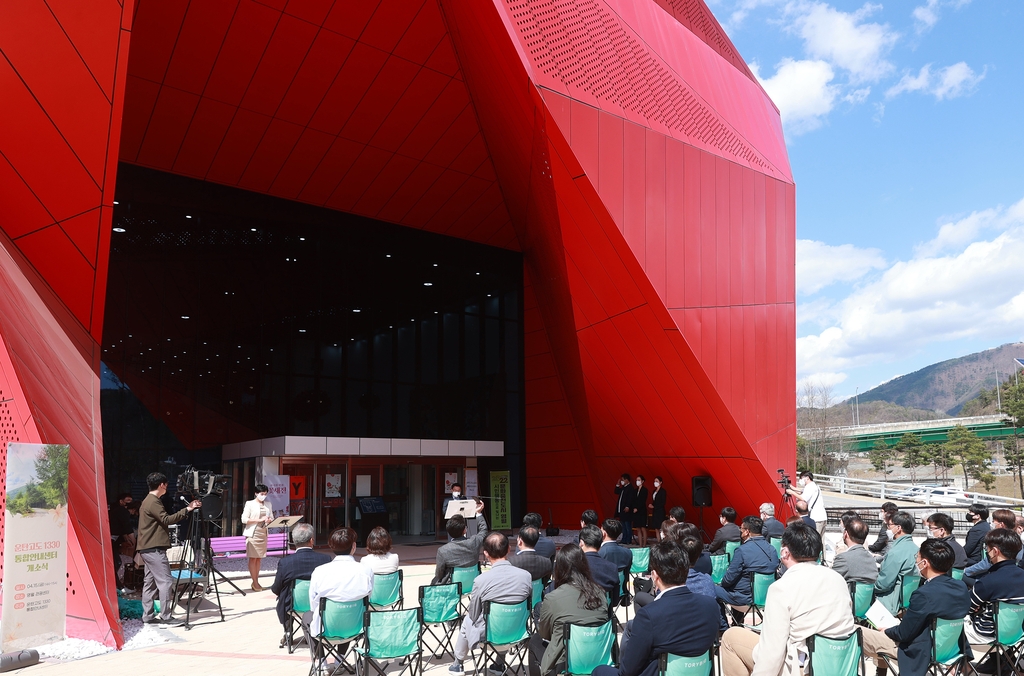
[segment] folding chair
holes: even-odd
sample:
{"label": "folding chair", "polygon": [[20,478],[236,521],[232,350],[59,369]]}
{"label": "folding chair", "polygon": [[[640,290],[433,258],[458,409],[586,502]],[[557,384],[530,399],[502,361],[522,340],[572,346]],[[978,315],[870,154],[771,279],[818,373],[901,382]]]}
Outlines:
{"label": "folding chair", "polygon": [[561,673],[573,676],[589,676],[597,666],[618,664],[618,646],[614,619],[610,619],[599,625],[585,625],[563,622],[563,642],[566,665]]}
{"label": "folding chair", "polygon": [[369,605],[371,610],[402,609],[404,605],[403,580],[403,570],[398,570],[389,574],[374,574],[373,588],[369,597]]}
{"label": "folding chair", "polygon": [[763,620],[763,612],[766,602],[768,589],[776,580],[775,574],[751,573],[751,584],[752,602],[749,607],[757,621]]}
{"label": "folding chair", "polygon": [[952,568],[951,571],[951,576],[955,579],[962,580],[964,577],[964,569],[960,568]]}
{"label": "folding chair", "polygon": [[471,594],[475,579],[480,574],[481,570],[480,563],[466,567],[457,567],[452,570],[451,583],[461,583],[462,597],[460,612],[464,613],[468,605],[466,598]]}
{"label": "folding chair", "polygon": [[408,671],[409,676],[415,676],[422,673],[422,635],[423,629],[421,608],[375,611],[366,611],[364,615],[365,635],[364,646],[355,648],[361,668],[360,672],[361,676],[368,676],[371,667],[378,676],[385,676],[390,662],[380,663],[381,660],[389,660],[402,659],[405,666],[398,674]]}
{"label": "folding chair", "polygon": [[[979,662],[994,654],[996,658],[996,673],[1000,676],[1004,673],[1002,668],[1004,659],[1012,665],[1016,665],[1021,656],[1021,644],[1024,639],[1024,605],[1013,604],[1000,601],[995,606],[994,619],[996,630],[996,638]],[[1005,672],[1010,676],[1013,672]]]}
{"label": "folding chair", "polygon": [[911,597],[914,591],[916,591],[920,585],[922,578],[918,575],[901,575],[899,578],[899,585],[901,590],[900,609],[900,617],[909,608]]}
{"label": "folding chair", "polygon": [[857,623],[863,625],[867,624],[866,613],[874,601],[874,586],[872,583],[854,582],[850,582],[849,585],[851,596],[854,618]]}
{"label": "folding chair", "polygon": [[[626,584],[626,577],[627,573],[625,569],[623,569],[618,571],[619,589],[619,605],[625,609],[626,620],[629,620],[629,602],[630,597],[627,591]],[[626,605],[623,605],[624,601]]]}
{"label": "folding chair", "polygon": [[946,676],[950,674],[958,675],[963,673],[963,667],[966,660],[960,646],[963,633],[964,619],[946,620],[935,618],[932,623],[931,631],[932,639],[932,654],[928,672],[934,676]]}
{"label": "folding chair", "polygon": [[365,634],[365,614],[368,609],[368,600],[365,598],[354,601],[342,602],[321,598],[319,603],[320,623],[320,631],[311,640],[312,663],[309,676],[318,676],[325,670],[328,658],[333,656],[338,663],[351,673],[356,673],[356,666],[349,663],[346,657],[357,639]]}
{"label": "folding chair", "polygon": [[712,567],[712,579],[715,584],[721,584],[729,565],[729,559],[728,555],[711,555]]}
{"label": "folding chair", "polygon": [[431,655],[435,658],[441,658],[446,654],[451,654],[454,659],[453,639],[460,626],[461,583],[419,586],[419,604],[422,610],[422,622],[424,626],[424,641],[427,634],[438,643],[437,647],[431,650]]}
{"label": "folding chair", "polygon": [[536,631],[538,617],[536,617],[537,607],[543,599],[544,591],[543,581],[538,579],[533,581],[530,599],[530,604],[533,611],[530,616],[530,627],[531,633]]}
{"label": "folding chair", "polygon": [[485,634],[479,645],[480,649],[479,658],[475,660],[475,670],[478,675],[486,673],[488,661],[495,662],[502,654],[505,667],[502,674],[508,673],[512,664],[512,658],[519,656],[519,666],[511,671],[517,673],[524,669],[527,643],[530,637],[528,630],[528,619],[530,615],[530,602],[528,598],[516,604],[507,604],[490,601],[484,603]]}
{"label": "folding chair", "polygon": [[647,576],[650,571],[650,547],[638,548],[632,550],[633,557],[629,573],[632,579],[642,576]]}
{"label": "folding chair", "polygon": [[726,554],[725,554],[730,562],[734,553],[741,543],[739,542],[725,542],[725,548]]}
{"label": "folding chair", "polygon": [[864,676],[864,666],[861,629],[857,628],[852,634],[843,638],[831,638],[820,635],[809,636],[806,642],[808,650],[808,661],[805,667],[807,676]]}
{"label": "folding chair", "polygon": [[693,657],[682,656],[669,653],[662,653],[659,659],[659,676],[710,676],[713,668],[713,651],[710,650],[701,655]]}
{"label": "folding chair", "polygon": [[297,579],[292,581],[292,607],[286,617],[285,635],[288,652],[292,654],[297,643],[295,639],[296,633],[301,630],[302,616],[307,612],[311,610],[309,602],[309,592],[310,580]]}
{"label": "folding chair", "polygon": [[776,551],[778,556],[781,558],[781,550],[782,546],[781,537],[768,537],[769,542],[774,548]]}

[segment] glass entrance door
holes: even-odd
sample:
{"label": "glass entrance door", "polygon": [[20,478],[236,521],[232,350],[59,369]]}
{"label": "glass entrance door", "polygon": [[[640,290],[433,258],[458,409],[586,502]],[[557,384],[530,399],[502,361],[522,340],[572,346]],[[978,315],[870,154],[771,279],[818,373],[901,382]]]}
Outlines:
{"label": "glass entrance door", "polygon": [[326,544],[330,533],[337,528],[345,525],[345,507],[346,465],[342,463],[316,463],[316,513],[317,519],[315,523],[317,541],[322,544]]}

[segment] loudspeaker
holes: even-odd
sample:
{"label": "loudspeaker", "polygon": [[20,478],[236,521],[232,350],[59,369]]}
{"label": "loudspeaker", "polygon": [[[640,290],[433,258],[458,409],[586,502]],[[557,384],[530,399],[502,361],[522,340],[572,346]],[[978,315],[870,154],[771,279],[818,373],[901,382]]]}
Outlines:
{"label": "loudspeaker", "polygon": [[709,476],[693,476],[691,480],[692,482],[692,504],[696,507],[712,507],[712,478]]}

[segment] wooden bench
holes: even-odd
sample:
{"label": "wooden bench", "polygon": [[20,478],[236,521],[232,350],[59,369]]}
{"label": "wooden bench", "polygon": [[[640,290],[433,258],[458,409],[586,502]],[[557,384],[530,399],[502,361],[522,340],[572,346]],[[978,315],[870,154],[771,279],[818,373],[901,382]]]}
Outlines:
{"label": "wooden bench", "polygon": [[[214,537],[210,538],[211,549],[215,558],[233,559],[246,557],[246,536],[229,536],[227,537]],[[268,556],[282,556],[288,553],[287,533],[274,533],[268,534],[267,549]]]}

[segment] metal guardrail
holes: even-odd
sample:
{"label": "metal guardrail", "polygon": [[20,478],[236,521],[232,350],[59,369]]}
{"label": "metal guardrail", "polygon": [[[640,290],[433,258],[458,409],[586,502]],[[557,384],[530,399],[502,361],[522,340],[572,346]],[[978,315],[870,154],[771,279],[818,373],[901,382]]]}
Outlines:
{"label": "metal guardrail", "polygon": [[[822,489],[843,494],[857,495],[888,500],[905,500],[940,507],[966,507],[973,503],[978,503],[988,506],[1010,506],[1019,508],[1024,507],[1024,500],[970,491],[957,491],[958,495],[952,505],[946,497],[934,495],[927,490],[937,487],[860,479],[842,476],[816,475],[815,480]],[[916,495],[910,492],[916,489],[920,492]]]}

